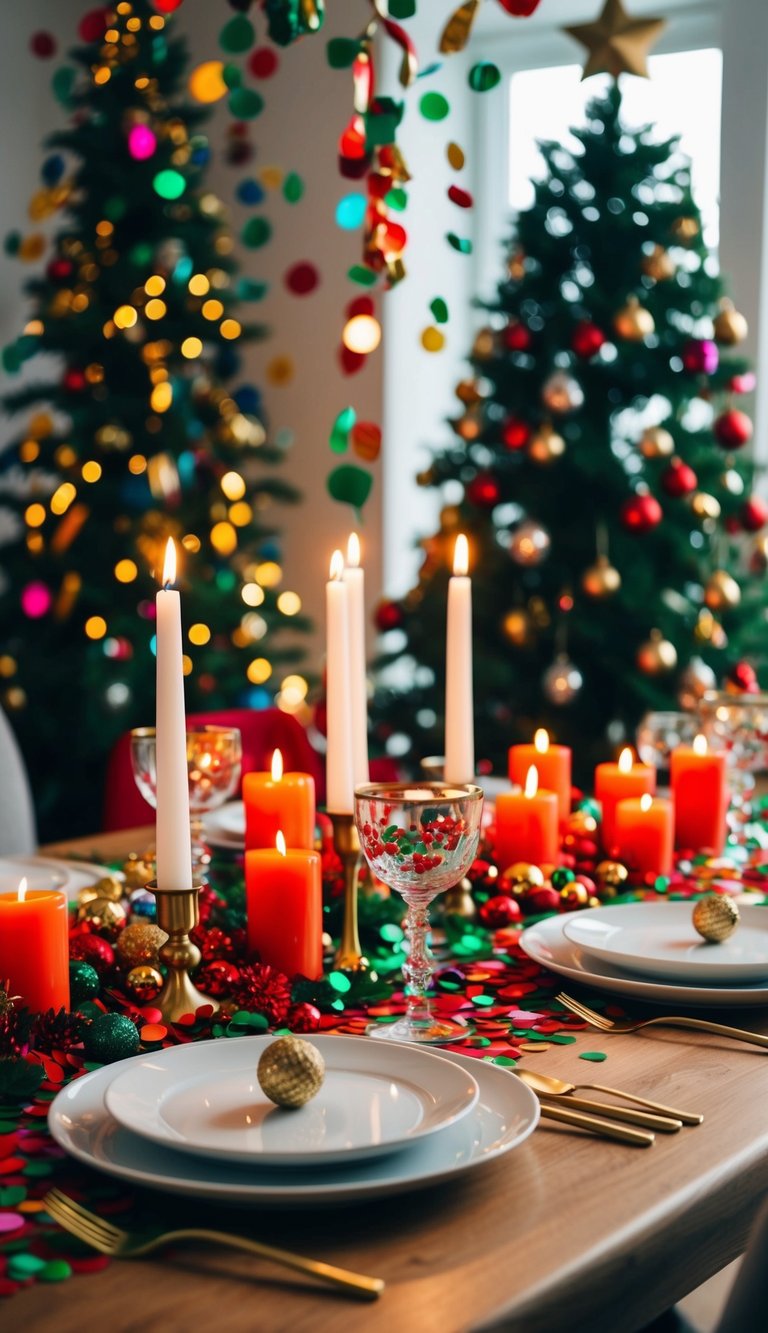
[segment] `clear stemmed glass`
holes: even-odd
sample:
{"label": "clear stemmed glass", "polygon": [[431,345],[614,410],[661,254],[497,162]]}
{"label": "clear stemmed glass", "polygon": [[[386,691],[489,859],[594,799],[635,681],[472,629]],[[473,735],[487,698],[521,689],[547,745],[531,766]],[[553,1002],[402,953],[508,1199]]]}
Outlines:
{"label": "clear stemmed glass", "polygon": [[429,926],[428,907],[434,897],[459,883],[473,862],[478,848],[483,800],[481,787],[428,782],[417,784],[369,784],[355,790],[355,820],[363,853],[374,875],[401,894],[408,906],[405,928],[409,946],[407,959],[403,966],[407,1006],[405,1015],[392,1025],[375,1024],[368,1028],[368,1034],[382,1039],[433,1044],[460,1041],[469,1034],[466,1026],[433,1014],[426,994],[435,962],[426,943]]}
{"label": "clear stemmed glass", "polygon": [[[193,873],[199,876],[210,862],[211,854],[203,835],[203,816],[222,805],[235,793],[240,779],[242,763],[241,732],[236,728],[209,725],[187,731],[187,758],[190,805]],[[152,807],[156,809],[156,737],[154,728],[136,728],[131,733],[131,755],[134,779],[141,794]]]}
{"label": "clear stemmed glass", "polygon": [[667,779],[669,774],[671,752],[680,745],[690,745],[700,728],[698,717],[694,712],[671,711],[648,711],[641,720],[636,731],[636,741],[639,758],[642,762],[656,768],[658,773]]}
{"label": "clear stemmed glass", "polygon": [[729,769],[730,803],[728,822],[730,830],[737,843],[746,843],[748,836],[747,826],[754,817],[752,800],[756,783],[755,773],[765,769],[768,762],[768,693],[732,694],[726,691],[713,691],[705,694],[699,705],[700,724],[712,748],[726,750]]}

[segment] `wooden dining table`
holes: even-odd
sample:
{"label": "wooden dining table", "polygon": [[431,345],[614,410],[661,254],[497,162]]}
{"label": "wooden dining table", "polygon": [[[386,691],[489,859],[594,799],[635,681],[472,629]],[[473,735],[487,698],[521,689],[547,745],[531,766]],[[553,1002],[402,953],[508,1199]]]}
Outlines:
{"label": "wooden dining table", "polygon": [[[295,1251],[382,1278],[387,1285],[379,1301],[366,1305],[242,1254],[199,1244],[146,1260],[114,1262],[104,1271],[49,1288],[38,1283],[0,1309],[0,1327],[68,1333],[104,1329],[112,1333],[197,1333],[336,1333],[345,1326],[371,1333],[455,1333],[494,1329],[528,1333],[633,1333],[741,1254],[768,1182],[768,1051],[695,1031],[656,1028],[634,1036],[579,1032],[575,1043],[524,1056],[524,1066],[577,1083],[602,1082],[705,1115],[703,1125],[657,1136],[652,1148],[638,1149],[599,1139],[547,1121],[518,1149],[446,1185],[357,1205],[286,1212],[222,1210],[179,1201],[176,1215],[187,1223],[217,1223]],[[45,851],[106,862],[145,848],[153,831],[135,830],[58,845]],[[768,1009],[718,1011],[721,1021],[768,1034]],[[578,1057],[587,1050],[605,1052],[605,1063],[588,1063]],[[145,1192],[146,1209],[151,1214],[158,1196]]]}

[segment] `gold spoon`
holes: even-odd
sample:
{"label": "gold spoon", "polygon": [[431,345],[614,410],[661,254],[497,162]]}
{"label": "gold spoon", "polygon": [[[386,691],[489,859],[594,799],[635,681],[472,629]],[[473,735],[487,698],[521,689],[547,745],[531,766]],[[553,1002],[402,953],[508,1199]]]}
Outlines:
{"label": "gold spoon", "polygon": [[[633,1101],[638,1106],[647,1106],[661,1116],[670,1118],[674,1121],[681,1121],[685,1125],[700,1125],[704,1118],[689,1110],[678,1110],[673,1106],[665,1106],[661,1101],[652,1101],[647,1097],[636,1097],[632,1092],[624,1092],[619,1088],[608,1088],[603,1084],[569,1084],[561,1078],[552,1078],[551,1074],[541,1074],[529,1069],[515,1069],[515,1073],[534,1090],[548,1097],[560,1097],[572,1092],[606,1092],[612,1097],[623,1097],[625,1101]],[[600,1111],[614,1116],[620,1108],[597,1101]],[[569,1104],[575,1105],[572,1097],[568,1097]],[[592,1101],[591,1110],[596,1108]],[[681,1127],[675,1124],[676,1129]]]}
{"label": "gold spoon", "polygon": [[[607,1115],[614,1120],[665,1133],[677,1133],[683,1126],[682,1120],[607,1103],[575,1097],[554,1090],[554,1086],[562,1081],[517,1068],[513,1072],[540,1097],[582,1111]],[[565,1088],[572,1086],[563,1084]]]}

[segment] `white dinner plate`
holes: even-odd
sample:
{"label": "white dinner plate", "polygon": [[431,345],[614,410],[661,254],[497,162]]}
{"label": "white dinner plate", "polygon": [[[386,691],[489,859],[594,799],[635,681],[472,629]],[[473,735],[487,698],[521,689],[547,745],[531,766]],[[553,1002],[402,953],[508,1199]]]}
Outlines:
{"label": "white dinner plate", "polygon": [[627,976],[604,961],[590,956],[579,946],[566,937],[563,929],[580,913],[574,912],[548,918],[523,930],[520,939],[521,948],[534,960],[551,971],[592,988],[611,992],[651,1003],[667,1005],[671,1003],[712,1008],[721,1007],[755,1007],[768,1005],[768,984],[729,986],[685,985]]}
{"label": "white dinner plate", "polygon": [[471,1075],[434,1051],[413,1047],[381,1049],[382,1043],[366,1038],[327,1035],[310,1038],[325,1062],[325,1077],[319,1092],[300,1109],[281,1109],[266,1097],[257,1080],[257,1060],[269,1038],[257,1050],[246,1040],[194,1043],[146,1055],[111,1082],[105,1097],[107,1108],[119,1123],[143,1137],[184,1152],[249,1165],[324,1165],[396,1151],[444,1130],[470,1112],[478,1100],[478,1087]]}
{"label": "white dinner plate", "polygon": [[564,926],[564,935],[591,957],[605,961],[614,969],[637,973],[646,978],[663,978],[683,983],[746,984],[768,981],[768,909],[756,906],[745,906],[740,911],[740,921],[731,937],[719,943],[708,943],[695,929],[692,922],[693,903],[661,900],[591,909],[581,912]]}
{"label": "white dinner plate", "polygon": [[[131,1068],[130,1062],[104,1067],[72,1082],[56,1096],[49,1110],[49,1126],[56,1143],[82,1163],[123,1180],[196,1199],[250,1205],[286,1207],[336,1205],[422,1188],[458,1177],[517,1148],[531,1135],[539,1120],[539,1102],[529,1088],[503,1068],[474,1058],[453,1055],[449,1058],[478,1081],[479,1101],[473,1111],[455,1124],[412,1147],[372,1159],[323,1167],[266,1168],[191,1157],[152,1143],[119,1125],[106,1108],[104,1096],[113,1078]],[[239,1044],[251,1043],[255,1063],[271,1037],[237,1038]]]}
{"label": "white dinner plate", "polygon": [[241,851],[245,846],[245,809],[242,801],[232,801],[206,815],[203,820],[203,835],[206,842],[211,846]]}
{"label": "white dinner plate", "polygon": [[15,892],[22,877],[27,877],[29,889],[40,890],[59,890],[65,893],[69,901],[76,901],[80,891],[112,873],[107,867],[83,862],[35,855],[0,858],[0,892]]}

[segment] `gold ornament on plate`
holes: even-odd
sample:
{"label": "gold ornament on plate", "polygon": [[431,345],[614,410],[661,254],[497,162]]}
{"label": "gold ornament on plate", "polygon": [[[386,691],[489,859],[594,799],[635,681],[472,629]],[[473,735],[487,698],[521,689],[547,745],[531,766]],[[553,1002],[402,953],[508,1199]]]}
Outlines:
{"label": "gold ornament on plate", "polygon": [[725,570],[715,570],[707,581],[704,591],[704,600],[707,607],[713,611],[733,610],[739,605],[741,598],[741,590],[739,585],[733,577]]}
{"label": "gold ornament on plate", "polygon": [[704,492],[697,492],[692,497],[690,502],[692,511],[697,518],[704,520],[717,520],[721,512],[721,507],[719,502],[715,497],[708,493]]}
{"label": "gold ornament on plate", "polygon": [[673,221],[670,227],[670,232],[676,241],[685,244],[695,239],[699,234],[700,230],[700,225],[696,218],[686,216],[681,216]]}
{"label": "gold ornament on plate", "polygon": [[653,629],[648,640],[640,645],[637,651],[636,658],[637,665],[644,674],[652,676],[660,675],[674,670],[677,664],[677,652],[671,641],[666,640],[658,629]]}
{"label": "gold ornament on plate", "polygon": [[310,1043],[296,1036],[291,1035],[280,1038],[268,1046],[259,1059],[257,1070],[258,1081],[265,1095],[277,1105],[292,1109],[301,1107],[317,1094],[324,1080],[325,1064],[320,1052]]}
{"label": "gold ornament on plate", "polygon": [[592,566],[588,567],[582,576],[581,585],[583,590],[587,595],[596,600],[601,600],[611,596],[618,591],[621,586],[621,577],[619,571],[612,566],[607,556],[600,554]]}
{"label": "gold ornament on plate", "polygon": [[163,975],[156,967],[145,964],[141,964],[131,968],[126,977],[126,986],[131,995],[138,1003],[143,1004],[149,1003],[158,997],[163,985]]}
{"label": "gold ornament on plate", "polygon": [[532,629],[530,619],[526,611],[519,609],[513,609],[506,614],[502,622],[502,631],[505,637],[513,646],[521,648],[530,645],[532,638]]}
{"label": "gold ornament on plate", "polygon": [[627,341],[641,341],[655,332],[655,322],[650,312],[641,305],[637,297],[631,296],[626,303],[616,314],[613,321],[613,327],[618,336]]}
{"label": "gold ornament on plate", "polygon": [[710,895],[697,902],[693,910],[692,920],[695,930],[706,940],[713,943],[721,942],[731,937],[739,922],[740,916],[738,906],[732,899],[719,895]]}
{"label": "gold ornament on plate", "polygon": [[674,277],[677,270],[677,266],[667,250],[662,245],[655,245],[649,254],[644,255],[641,265],[642,273],[656,281],[666,281]]}
{"label": "gold ornament on plate", "polygon": [[530,441],[527,450],[528,456],[535,462],[541,465],[551,464],[565,452],[565,441],[550,425],[544,424],[539,428]]}
{"label": "gold ornament on plate", "polygon": [[721,302],[721,308],[714,320],[714,335],[717,342],[724,345],[736,345],[744,341],[748,335],[748,323],[745,317],[735,309],[732,302],[725,300]]}
{"label": "gold ornament on plate", "polygon": [[675,445],[674,440],[670,432],[662,427],[653,427],[644,431],[638,446],[643,457],[650,459],[669,457],[674,453]]}
{"label": "gold ornament on plate", "polygon": [[147,922],[132,923],[125,927],[116,945],[116,953],[119,961],[124,968],[131,969],[141,965],[157,966],[160,949],[167,939],[166,933],[157,925]]}
{"label": "gold ornament on plate", "polygon": [[514,897],[521,897],[537,888],[543,887],[545,881],[543,873],[539,866],[531,863],[517,862],[506,869],[500,877],[505,891]]}

